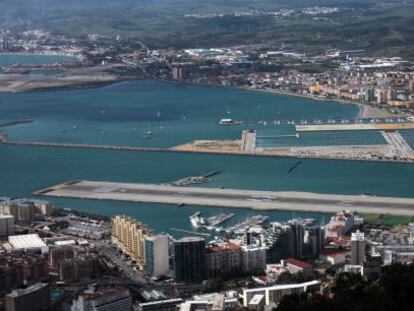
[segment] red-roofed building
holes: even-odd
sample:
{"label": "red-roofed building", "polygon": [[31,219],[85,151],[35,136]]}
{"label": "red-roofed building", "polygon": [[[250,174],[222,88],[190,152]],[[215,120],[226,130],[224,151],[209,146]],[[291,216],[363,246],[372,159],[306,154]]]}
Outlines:
{"label": "red-roofed building", "polygon": [[300,272],[307,273],[312,272],[313,269],[311,265],[307,263],[303,262],[293,258],[288,258],[281,261],[282,264],[286,270],[293,274]]}

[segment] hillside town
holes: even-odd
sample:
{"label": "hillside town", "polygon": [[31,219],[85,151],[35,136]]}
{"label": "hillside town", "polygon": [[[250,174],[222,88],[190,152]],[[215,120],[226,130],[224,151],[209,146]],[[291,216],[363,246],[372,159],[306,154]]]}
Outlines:
{"label": "hillside town", "polygon": [[[44,65],[9,65],[4,68],[0,80],[0,84],[7,86],[14,80],[27,80],[31,82],[32,74],[41,70],[46,84],[54,77],[65,77],[66,87],[92,83],[109,83],[135,78],[154,78],[184,83],[225,86],[305,96],[316,99],[329,100],[339,100],[382,109],[386,115],[393,114],[412,116],[414,107],[414,74],[412,61],[396,57],[371,57],[363,50],[328,50],[317,52],[308,52],[305,47],[299,50],[293,50],[287,47],[262,44],[220,48],[173,50],[151,50],[142,41],[131,41],[120,36],[110,37],[94,34],[82,39],[69,38],[38,30],[13,33],[7,30],[2,30],[0,38],[0,53],[25,53],[67,55],[74,56],[73,60],[65,63]],[[109,77],[105,80],[87,79],[88,75],[95,78],[95,72]],[[76,75],[75,80],[67,85],[67,80]],[[50,69],[49,73],[43,73],[44,69]],[[35,83],[33,88],[42,88]],[[36,74],[37,83],[41,75]],[[17,83],[11,83],[15,88]]]}

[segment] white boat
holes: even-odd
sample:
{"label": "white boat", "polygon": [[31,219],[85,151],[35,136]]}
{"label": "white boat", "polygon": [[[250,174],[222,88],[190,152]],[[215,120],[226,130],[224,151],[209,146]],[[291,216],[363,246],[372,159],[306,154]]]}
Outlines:
{"label": "white boat", "polygon": [[200,212],[196,212],[196,213],[192,215],[189,217],[191,224],[194,228],[201,228],[203,225],[201,214]]}
{"label": "white boat", "polygon": [[229,118],[224,118],[226,119],[221,119],[219,122],[220,125],[237,125],[241,123],[239,122]]}

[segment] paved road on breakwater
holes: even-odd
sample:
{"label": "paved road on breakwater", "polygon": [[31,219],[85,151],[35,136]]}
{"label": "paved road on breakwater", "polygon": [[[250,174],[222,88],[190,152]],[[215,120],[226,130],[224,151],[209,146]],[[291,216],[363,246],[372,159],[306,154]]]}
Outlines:
{"label": "paved road on breakwater", "polygon": [[289,210],[319,212],[335,212],[347,209],[355,210],[361,213],[389,214],[409,216],[414,216],[414,199],[408,198],[379,197],[358,195],[343,195],[321,194],[302,192],[282,192],[208,188],[185,187],[151,184],[139,184],[91,181],[72,181],[40,190],[33,194],[40,195],[92,199],[173,204],[178,205],[182,204],[221,207],[248,208],[259,210]]}

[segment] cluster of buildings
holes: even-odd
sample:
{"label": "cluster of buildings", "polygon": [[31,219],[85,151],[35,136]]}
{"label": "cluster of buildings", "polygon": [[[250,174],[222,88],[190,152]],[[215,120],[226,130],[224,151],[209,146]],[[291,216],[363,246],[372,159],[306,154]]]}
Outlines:
{"label": "cluster of buildings", "polygon": [[[312,219],[297,219],[284,224],[275,223],[270,227],[266,229],[260,226],[250,228],[244,236],[207,242],[203,237],[184,237],[180,239],[172,239],[167,235],[155,235],[144,225],[126,216],[116,216],[113,220],[113,240],[122,250],[133,258],[141,269],[145,270],[148,276],[156,278],[167,275],[171,268],[175,282],[198,282],[208,279],[221,278],[225,279],[236,278],[251,273],[265,271],[267,263],[271,263],[290,257],[297,258],[301,260],[313,260],[319,258],[323,245],[323,235],[321,227],[314,224]],[[169,259],[171,253],[171,264]]]}
{"label": "cluster of buildings", "polygon": [[33,221],[36,219],[45,219],[51,216],[53,209],[53,205],[46,201],[34,199],[15,199],[4,197],[0,197],[0,215],[1,219],[9,219],[9,217],[4,217],[4,215],[12,216],[15,223],[20,222],[29,221]]}
{"label": "cluster of buildings", "polygon": [[289,9],[267,10],[262,10],[254,9],[241,11],[237,11],[214,13],[203,13],[185,14],[184,17],[189,18],[203,19],[212,18],[220,18],[228,16],[233,16],[237,17],[244,16],[263,16],[286,17],[308,15],[314,16],[321,15],[326,15],[340,12],[340,9],[337,7],[322,7],[316,6],[314,7],[309,7],[297,9]]}
{"label": "cluster of buildings", "polygon": [[[110,223],[71,216],[47,217],[49,222],[68,223],[63,227],[49,225],[49,230],[41,230],[36,233],[21,232],[22,228],[36,230],[25,217],[15,227],[13,215],[6,214],[1,218],[2,246],[0,253],[0,293],[4,300],[5,311],[36,310],[70,310],[74,311],[93,310],[190,310],[237,310],[244,308],[263,311],[275,308],[284,296],[312,291],[320,291],[324,284],[319,275],[329,268],[339,272],[357,273],[372,279],[381,273],[381,267],[397,262],[410,263],[414,261],[414,225],[410,224],[397,233],[383,229],[365,227],[362,217],[350,211],[341,211],[332,216],[327,224],[321,225],[313,219],[294,219],[284,222],[263,222],[246,225],[245,230],[228,232],[224,231],[212,240],[206,240],[204,236],[188,236],[177,239],[168,234],[156,234],[148,226],[128,216],[115,216]],[[3,199],[2,208],[17,215],[26,214],[19,210],[33,209],[34,219],[47,215],[49,202]],[[78,225],[82,228],[110,228],[110,235],[104,233],[98,238],[92,234],[81,235],[75,230],[66,230]],[[126,267],[137,274],[145,285],[138,294],[127,281],[131,276]],[[211,285],[218,281],[226,291],[211,292]],[[103,255],[111,253],[113,258]],[[36,303],[26,305],[34,299]],[[6,205],[15,207],[7,209]]]}

